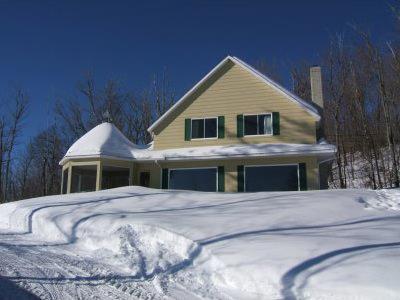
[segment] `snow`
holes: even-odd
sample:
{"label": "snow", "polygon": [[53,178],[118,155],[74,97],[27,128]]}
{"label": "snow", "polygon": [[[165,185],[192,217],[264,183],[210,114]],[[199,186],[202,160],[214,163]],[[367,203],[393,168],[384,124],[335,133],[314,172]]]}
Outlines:
{"label": "snow", "polygon": [[371,208],[385,210],[391,210],[400,211],[400,190],[388,190],[384,189],[382,190],[378,190],[377,193],[377,197],[366,199],[367,200],[360,199],[361,203],[365,203],[364,204],[366,208]]}
{"label": "snow", "polygon": [[337,149],[334,145],[326,144],[270,144],[262,143],[260,144],[243,144],[235,145],[213,146],[192,147],[175,149],[146,151],[135,152],[135,158],[138,160],[156,160],[191,159],[195,158],[198,159],[248,157],[261,156],[265,157],[278,156],[303,155],[316,155],[325,158],[332,158]]}
{"label": "snow", "polygon": [[207,193],[184,191],[168,191],[134,187],[126,187],[98,192],[43,197],[0,205],[0,298],[11,298],[18,293],[18,299],[30,299],[32,294],[44,299],[115,299],[211,299],[398,299],[400,294],[398,279],[400,272],[400,216],[399,212],[400,190],[344,190],[262,193]]}
{"label": "snow", "polygon": [[147,160],[168,160],[203,159],[233,158],[259,156],[265,157],[276,156],[305,155],[314,155],[319,156],[321,160],[332,158],[336,150],[336,146],[324,143],[320,144],[244,144],[235,145],[191,147],[163,150],[153,150],[153,144],[142,146],[134,144],[127,139],[113,124],[105,122],[95,127],[75,142],[70,148],[60,163],[63,164],[67,159],[104,157],[128,160],[146,161]]}
{"label": "snow", "polygon": [[111,123],[105,122],[96,126],[76,141],[68,150],[63,160],[72,157],[76,158],[91,157],[106,156],[130,159],[132,158],[135,151],[140,151],[141,148],[130,141],[124,136],[116,126]]}
{"label": "snow", "polygon": [[183,191],[165,191],[135,187],[127,187],[105,191],[38,198],[0,205],[0,285],[3,298],[15,293],[15,288],[23,289],[19,293],[32,293],[43,299],[107,298],[197,299],[202,298],[227,299],[398,299],[400,291],[397,278],[400,274],[400,216],[399,212],[400,190],[385,190],[379,191],[355,190],[267,193],[207,193]]}

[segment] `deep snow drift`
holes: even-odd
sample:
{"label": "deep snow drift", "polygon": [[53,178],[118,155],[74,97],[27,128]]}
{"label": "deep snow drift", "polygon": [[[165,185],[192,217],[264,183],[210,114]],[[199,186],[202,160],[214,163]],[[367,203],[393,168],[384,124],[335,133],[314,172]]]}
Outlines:
{"label": "deep snow drift", "polygon": [[117,299],[158,299],[162,298],[183,299],[211,298],[218,299],[398,299],[400,295],[398,280],[400,276],[400,190],[388,190],[376,192],[363,190],[235,194],[153,190],[139,187],[128,187],[105,191],[38,198],[0,205],[0,299],[36,299]]}

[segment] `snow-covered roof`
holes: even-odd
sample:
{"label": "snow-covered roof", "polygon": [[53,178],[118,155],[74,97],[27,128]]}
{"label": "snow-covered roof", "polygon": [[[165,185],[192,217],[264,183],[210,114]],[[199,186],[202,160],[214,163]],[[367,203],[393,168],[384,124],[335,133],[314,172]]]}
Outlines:
{"label": "snow-covered roof", "polygon": [[237,145],[207,146],[160,150],[147,150],[135,152],[135,159],[139,161],[154,160],[178,160],[205,159],[225,159],[249,157],[263,157],[280,156],[303,155],[314,155],[324,157],[332,157],[336,150],[336,146],[329,144],[241,144]]}
{"label": "snow-covered roof", "polygon": [[228,56],[224,59],[215,67],[184,95],[166,112],[149,127],[147,131],[151,132],[164,120],[176,109],[186,101],[190,95],[191,95],[207,80],[221,68],[229,61],[233,62],[235,64],[240,66],[247,71],[264,82],[265,83],[276,90],[281,93],[289,99],[302,107],[319,121],[320,119],[320,115],[318,109],[312,104],[302,99],[289,91],[273,80],[267,76],[261,73],[249,65],[236,57]]}
{"label": "snow-covered roof", "polygon": [[140,146],[136,145],[127,139],[116,126],[111,123],[105,122],[99,125],[98,125],[89,131],[75,142],[69,149],[60,163],[61,165],[66,160],[72,158],[84,158],[107,157],[132,160],[134,152],[142,150]]}
{"label": "snow-covered roof", "polygon": [[130,142],[112,123],[102,123],[91,130],[75,142],[69,149],[59,164],[63,164],[70,159],[91,158],[112,158],[121,160],[138,161],[171,160],[188,160],[240,158],[247,157],[262,157],[281,156],[304,155],[315,155],[324,158],[331,158],[336,151],[336,146],[328,144],[246,144],[233,145],[192,147],[162,150],[153,150],[152,144],[145,146],[140,146]]}

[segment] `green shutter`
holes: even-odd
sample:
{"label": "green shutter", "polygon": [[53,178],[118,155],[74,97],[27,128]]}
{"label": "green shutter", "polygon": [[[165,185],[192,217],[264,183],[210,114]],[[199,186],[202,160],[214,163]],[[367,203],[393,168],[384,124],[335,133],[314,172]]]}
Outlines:
{"label": "green shutter", "polygon": [[272,114],[273,130],[273,135],[279,135],[280,133],[280,116],[279,112],[273,112]]}
{"label": "green shutter", "polygon": [[244,185],[245,181],[244,174],[244,167],[243,165],[239,165],[238,167],[237,165],[237,176],[238,192],[244,192]]}
{"label": "green shutter", "polygon": [[225,137],[225,120],[224,116],[218,116],[218,138],[221,139]]}
{"label": "green shutter", "polygon": [[302,191],[306,191],[307,189],[307,179],[306,164],[304,163],[299,163],[299,174],[300,190]]}
{"label": "green shutter", "polygon": [[163,168],[162,171],[162,189],[168,189],[169,173],[169,172],[168,168]]}
{"label": "green shutter", "polygon": [[185,132],[184,137],[185,141],[190,141],[191,139],[191,119],[189,118],[187,119],[185,119]]}
{"label": "green shutter", "polygon": [[237,137],[242,137],[244,136],[243,131],[243,115],[237,115]]}
{"label": "green shutter", "polygon": [[225,190],[225,175],[224,166],[219,166],[218,169],[218,192],[224,192]]}

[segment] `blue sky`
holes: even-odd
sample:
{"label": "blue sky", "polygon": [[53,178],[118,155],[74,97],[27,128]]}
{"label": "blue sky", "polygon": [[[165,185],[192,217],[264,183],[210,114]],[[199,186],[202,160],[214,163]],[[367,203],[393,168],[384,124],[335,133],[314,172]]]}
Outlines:
{"label": "blue sky", "polygon": [[[284,73],[288,74],[290,64],[302,60],[317,62],[327,45],[331,35],[348,30],[348,23],[354,23],[368,30],[380,41],[394,39],[393,19],[388,4],[394,2],[373,0],[321,1],[308,0],[298,1],[237,1],[121,1],[16,1],[0,0],[0,98],[4,100],[14,85],[25,89],[30,97],[30,107],[23,139],[28,139],[52,122],[51,112],[56,98],[76,95],[76,85],[87,71],[92,71],[100,84],[110,78],[120,80],[127,89],[139,92],[149,86],[153,75],[167,68],[175,92],[179,97],[228,54],[237,56],[251,64],[260,59],[279,62]],[[0,109],[5,109],[4,101]]]}

